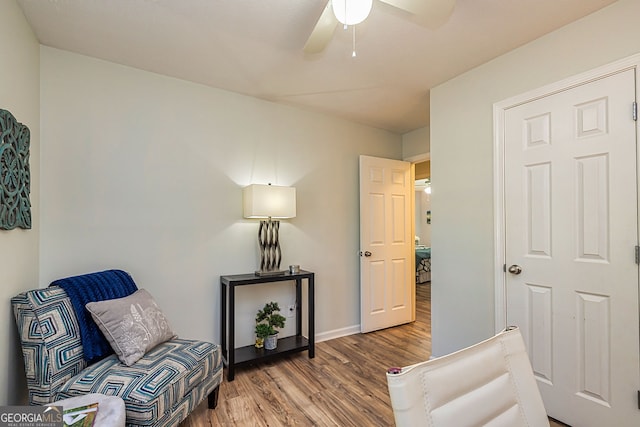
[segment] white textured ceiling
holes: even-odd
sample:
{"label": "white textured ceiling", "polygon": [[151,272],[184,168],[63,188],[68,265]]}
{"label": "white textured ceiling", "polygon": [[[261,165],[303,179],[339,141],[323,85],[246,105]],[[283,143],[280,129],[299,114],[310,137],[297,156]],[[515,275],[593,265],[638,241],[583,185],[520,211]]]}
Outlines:
{"label": "white textured ceiling", "polygon": [[28,21],[42,44],[214,87],[343,117],[350,120],[401,134],[429,124],[429,89],[491,59],[610,4],[616,0],[458,0],[452,16],[446,24],[435,30],[424,28],[410,22],[404,13],[376,0],[369,19],[356,27],[357,58],[351,58],[352,34],[339,26],[326,50],[318,55],[304,55],[302,48],[328,0],[18,0]]}

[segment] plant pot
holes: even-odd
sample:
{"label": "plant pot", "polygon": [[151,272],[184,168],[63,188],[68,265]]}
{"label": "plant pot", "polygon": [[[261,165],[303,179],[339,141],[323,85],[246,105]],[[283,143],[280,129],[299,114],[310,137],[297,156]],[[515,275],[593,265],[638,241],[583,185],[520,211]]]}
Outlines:
{"label": "plant pot", "polygon": [[264,338],[260,337],[256,337],[255,342],[255,347],[258,348],[263,348],[264,346]]}
{"label": "plant pot", "polygon": [[264,340],[264,346],[266,350],[272,350],[276,349],[277,345],[278,334],[274,334],[269,336]]}

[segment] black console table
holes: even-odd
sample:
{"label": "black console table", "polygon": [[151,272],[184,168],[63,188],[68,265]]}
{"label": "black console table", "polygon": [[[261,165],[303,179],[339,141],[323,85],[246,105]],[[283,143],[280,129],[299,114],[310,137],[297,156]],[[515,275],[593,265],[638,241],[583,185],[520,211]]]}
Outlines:
{"label": "black console table", "polygon": [[[292,353],[308,350],[309,358],[314,358],[315,347],[314,313],[314,272],[301,270],[297,273],[288,273],[276,276],[257,276],[253,274],[227,275],[220,277],[221,299],[221,343],[223,360],[228,369],[227,374],[228,381],[234,381],[235,367],[259,361],[274,359]],[[278,339],[277,348],[273,350],[259,349],[252,345],[236,348],[234,340],[235,326],[235,287],[240,286],[265,284],[285,281],[295,281],[296,289],[296,335]],[[302,286],[304,278],[308,285],[308,338],[302,337]]]}

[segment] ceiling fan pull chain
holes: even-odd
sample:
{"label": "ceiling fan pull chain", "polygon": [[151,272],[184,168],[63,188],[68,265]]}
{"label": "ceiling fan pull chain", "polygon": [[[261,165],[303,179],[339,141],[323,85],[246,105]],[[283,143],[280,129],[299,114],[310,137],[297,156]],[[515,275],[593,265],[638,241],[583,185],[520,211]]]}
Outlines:
{"label": "ceiling fan pull chain", "polygon": [[353,37],[352,42],[353,40],[353,45],[352,58],[355,58],[356,56],[356,25],[353,25]]}
{"label": "ceiling fan pull chain", "polygon": [[348,22],[347,17],[347,0],[345,0],[344,2],[344,6],[345,12],[344,10],[345,21],[343,25],[343,29],[346,31],[348,27],[347,22]]}

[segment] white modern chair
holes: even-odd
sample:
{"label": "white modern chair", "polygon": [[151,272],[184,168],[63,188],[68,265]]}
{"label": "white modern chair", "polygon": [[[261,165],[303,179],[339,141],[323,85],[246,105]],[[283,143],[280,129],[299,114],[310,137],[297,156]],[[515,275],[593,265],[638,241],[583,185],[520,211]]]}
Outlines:
{"label": "white modern chair", "polygon": [[403,368],[390,368],[386,374],[395,419],[397,427],[429,426],[442,427],[490,426],[494,427],[549,426],[547,415],[533,373],[519,329],[512,327],[487,340],[451,354]]}

